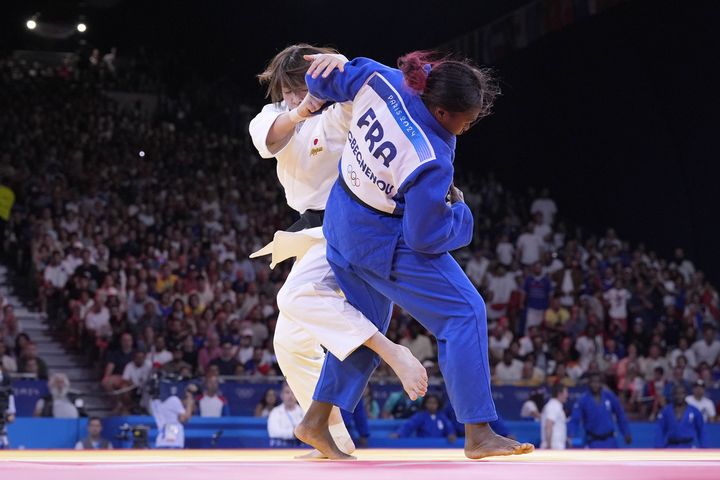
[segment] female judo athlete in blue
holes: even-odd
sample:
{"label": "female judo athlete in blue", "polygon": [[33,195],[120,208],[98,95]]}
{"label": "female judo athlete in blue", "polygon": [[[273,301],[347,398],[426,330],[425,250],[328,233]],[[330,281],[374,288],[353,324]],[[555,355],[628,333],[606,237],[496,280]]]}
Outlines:
{"label": "female judo athlete in blue", "polygon": [[[458,420],[466,425],[465,453],[469,458],[526,453],[534,447],[496,435],[487,423],[498,418],[491,395],[486,314],[483,300],[449,251],[468,245],[472,239],[473,219],[460,191],[452,185],[455,138],[488,113],[499,90],[488,72],[462,61],[444,60],[431,61],[427,53],[415,52],[402,57],[396,70],[366,58],[357,58],[327,76],[306,76],[310,94],[325,101],[354,102],[348,137],[339,165],[339,177],[331,192],[326,208],[324,231],[327,241],[327,258],[348,301],[372,320],[383,333],[387,330],[390,302],[396,302],[435,335],[438,342],[440,367],[444,375],[450,401],[455,408]],[[327,431],[327,416],[333,404],[352,412],[379,360],[368,348],[360,348],[342,362],[328,354],[315,391],[314,401],[295,434],[333,460],[350,457],[337,449]]]}

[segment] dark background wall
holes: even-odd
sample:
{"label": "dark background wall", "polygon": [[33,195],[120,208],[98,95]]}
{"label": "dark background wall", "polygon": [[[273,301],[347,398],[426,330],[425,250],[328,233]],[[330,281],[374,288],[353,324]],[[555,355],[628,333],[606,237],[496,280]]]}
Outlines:
{"label": "dark background wall", "polygon": [[479,125],[471,135],[459,142],[458,161],[461,167],[495,171],[505,183],[517,189],[547,184],[565,216],[600,233],[612,225],[622,237],[645,242],[647,246],[667,255],[676,246],[683,246],[694,261],[718,282],[720,278],[720,215],[720,148],[717,142],[720,132],[720,68],[718,64],[720,49],[720,2],[637,1],[628,3],[553,34],[496,65],[504,81],[504,95],[497,105],[496,114]]}

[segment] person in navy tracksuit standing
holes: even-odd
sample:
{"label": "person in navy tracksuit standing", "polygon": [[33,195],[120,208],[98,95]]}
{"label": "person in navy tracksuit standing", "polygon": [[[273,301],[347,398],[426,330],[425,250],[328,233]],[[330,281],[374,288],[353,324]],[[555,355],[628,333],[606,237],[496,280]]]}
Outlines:
{"label": "person in navy tracksuit standing", "polygon": [[585,431],[585,443],[588,448],[618,448],[617,442],[615,437],[616,423],[624,437],[626,443],[630,444],[632,440],[628,422],[619,400],[615,394],[604,387],[600,373],[593,373],[589,379],[589,391],[575,403],[569,424],[571,435],[581,425]]}
{"label": "person in navy tracksuit standing", "polygon": [[413,436],[421,438],[446,438],[450,443],[454,443],[457,437],[453,421],[446,416],[440,409],[440,401],[439,397],[433,394],[429,394],[424,397],[422,410],[416,413],[411,417],[395,432],[391,436],[394,438],[407,438]]}
{"label": "person in navy tracksuit standing", "polygon": [[[497,418],[491,394],[486,314],[483,299],[449,252],[470,244],[473,232],[472,214],[461,193],[453,184],[455,139],[488,113],[498,90],[488,73],[465,62],[444,60],[431,62],[424,53],[415,52],[399,59],[400,69],[391,68],[366,58],[356,58],[325,78],[306,77],[310,94],[327,101],[353,102],[353,115],[339,167],[339,177],[328,198],[323,231],[327,240],[327,258],[348,301],[386,332],[389,320],[386,313],[391,302],[397,303],[434,334],[438,341],[440,366],[445,378],[448,395],[456,411],[458,420],[466,424],[465,454],[470,458],[525,453],[533,447],[496,435],[487,424]],[[328,354],[315,391],[314,401],[295,434],[331,458],[349,458],[338,450],[327,433],[326,416],[333,404],[352,412],[378,362],[376,354],[361,347],[342,362]]]}

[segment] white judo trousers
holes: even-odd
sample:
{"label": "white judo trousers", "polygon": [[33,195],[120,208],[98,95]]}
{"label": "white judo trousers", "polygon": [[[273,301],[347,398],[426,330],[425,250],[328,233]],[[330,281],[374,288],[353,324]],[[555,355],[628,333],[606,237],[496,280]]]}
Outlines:
{"label": "white judo trousers", "polygon": [[[271,267],[284,260],[295,256],[296,261],[277,298],[279,313],[274,339],[275,352],[280,368],[303,410],[309,409],[325,358],[323,347],[342,360],[359,347],[378,331],[374,324],[346,301],[339,288],[325,256],[326,245],[321,226],[296,232],[277,231],[272,242],[259,251],[252,254],[251,258],[272,254]],[[266,105],[250,124],[249,129],[253,143],[262,158],[276,158],[278,179],[283,186],[289,206],[300,213],[310,210],[324,210],[330,190],[338,177],[338,161],[345,146],[352,113],[352,104],[334,104],[297,125],[293,134],[282,142],[269,146],[267,140],[269,132],[276,119],[288,110],[285,103]],[[330,426],[330,430],[340,449],[350,454],[354,447],[343,422]]]}
{"label": "white judo trousers", "polygon": [[[372,337],[378,330],[365,316],[349,304],[342,294],[326,258],[326,243],[322,234],[322,226],[297,232],[276,232],[273,242],[250,256],[254,258],[263,255],[272,254],[271,268],[287,258],[297,257],[287,279],[277,296],[279,312],[274,338],[274,347],[278,363],[301,407],[305,412],[309,409],[325,358],[323,347],[342,360]],[[344,425],[331,425],[332,436],[342,444],[343,437],[349,436]]]}

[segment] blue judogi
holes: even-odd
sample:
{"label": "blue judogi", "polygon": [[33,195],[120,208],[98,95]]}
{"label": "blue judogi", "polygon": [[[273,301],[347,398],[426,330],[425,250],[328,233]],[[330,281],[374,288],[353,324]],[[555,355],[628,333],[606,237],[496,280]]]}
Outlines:
{"label": "blue judogi", "polygon": [[701,448],[706,448],[706,443],[704,431],[704,422],[702,414],[697,408],[686,404],[684,413],[679,421],[675,415],[674,406],[671,404],[664,407],[658,415],[657,419],[658,431],[656,439],[656,447],[661,448],[691,448],[694,446]]}
{"label": "blue judogi", "polygon": [[[348,301],[386,333],[389,321],[387,314],[392,302],[397,303],[435,335],[438,341],[439,363],[445,379],[449,397],[461,423],[491,422],[497,418],[490,390],[487,327],[484,302],[461,268],[448,252],[467,245],[472,240],[473,220],[469,207],[461,201],[448,206],[446,196],[453,179],[455,137],[437,122],[417,94],[406,86],[401,72],[368,59],[358,58],[346,64],[344,72],[335,71],[328,78],[306,79],[310,93],[318,98],[338,102],[353,101],[353,114],[347,143],[339,164],[340,175],[331,192],[327,203],[323,231],[328,244],[327,258]],[[359,400],[369,378],[379,361],[372,351],[362,346],[343,362],[328,354],[313,398],[352,411]]]}
{"label": "blue judogi", "polygon": [[604,389],[600,392],[600,402],[597,402],[592,392],[585,393],[574,405],[569,423],[569,432],[575,432],[580,425],[585,429],[585,443],[588,448],[618,448],[615,436],[615,422],[624,436],[630,435],[629,424],[619,400],[616,395],[608,390]]}
{"label": "blue judogi", "polygon": [[405,422],[397,432],[400,438],[406,438],[414,435],[420,438],[443,438],[456,433],[452,422],[441,412],[432,415],[426,411],[422,411],[416,413]]}

